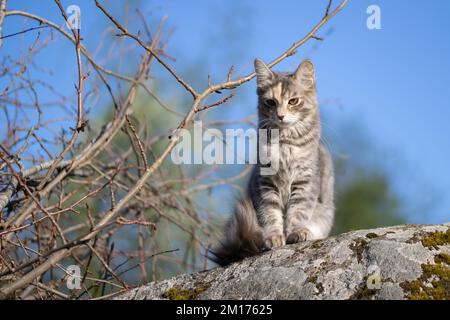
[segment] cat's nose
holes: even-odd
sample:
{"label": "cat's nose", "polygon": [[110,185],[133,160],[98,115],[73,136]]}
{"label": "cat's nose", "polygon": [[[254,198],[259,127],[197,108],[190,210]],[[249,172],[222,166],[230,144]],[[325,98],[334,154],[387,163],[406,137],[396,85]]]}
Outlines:
{"label": "cat's nose", "polygon": [[277,114],[278,119],[281,121],[282,121],[285,116],[286,115],[281,115]]}

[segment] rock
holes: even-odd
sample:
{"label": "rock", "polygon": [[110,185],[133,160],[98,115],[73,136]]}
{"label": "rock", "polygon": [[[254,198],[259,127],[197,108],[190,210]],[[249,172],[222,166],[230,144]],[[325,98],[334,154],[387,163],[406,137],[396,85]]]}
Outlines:
{"label": "rock", "polygon": [[235,263],[225,268],[217,268],[192,274],[180,275],[163,281],[152,283],[131,290],[115,299],[301,299],[450,299],[450,223],[442,225],[406,225],[376,229],[355,231],[322,240],[310,241],[292,245],[287,245]]}

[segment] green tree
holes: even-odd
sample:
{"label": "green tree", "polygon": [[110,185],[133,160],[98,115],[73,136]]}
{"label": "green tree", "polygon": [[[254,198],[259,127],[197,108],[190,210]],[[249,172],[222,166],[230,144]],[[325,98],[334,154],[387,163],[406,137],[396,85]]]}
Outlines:
{"label": "green tree", "polygon": [[404,213],[404,205],[399,194],[392,187],[394,177],[388,168],[378,159],[383,159],[384,148],[373,145],[360,124],[356,125],[352,122],[341,125],[339,129],[339,139],[336,138],[337,131],[332,135],[325,129],[326,137],[333,149],[335,168],[335,204],[336,210],[334,227],[331,233],[338,234],[352,230],[373,228],[407,223]]}
{"label": "green tree", "polygon": [[375,172],[368,172],[364,170],[358,170],[358,172],[351,180],[344,184],[338,185],[336,193],[336,210],[335,223],[333,233],[337,234],[352,230],[384,226],[395,225],[405,223],[405,219],[401,214],[401,203],[397,195],[391,190],[389,177],[381,171]]}

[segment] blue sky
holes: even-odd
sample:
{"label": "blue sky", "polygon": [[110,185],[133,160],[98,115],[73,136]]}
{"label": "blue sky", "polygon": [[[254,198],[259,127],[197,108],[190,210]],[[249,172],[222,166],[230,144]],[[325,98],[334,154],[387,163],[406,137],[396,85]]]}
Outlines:
{"label": "blue sky", "polygon": [[[311,58],[315,64],[322,111],[326,116],[326,126],[332,128],[330,140],[339,140],[349,136],[348,132],[338,132],[349,123],[362,129],[370,144],[383,151],[361,155],[368,161],[385,166],[394,177],[394,186],[411,204],[421,203],[432,211],[426,216],[410,216],[410,222],[437,223],[450,221],[450,89],[450,18],[450,2],[445,0],[418,1],[382,0],[350,0],[346,7],[317,34],[326,40],[319,43],[313,40],[299,50],[298,54],[282,62],[275,70],[292,70],[305,57]],[[215,81],[224,80],[229,66],[235,65],[236,75],[250,73],[255,56],[270,61],[303,36],[322,18],[327,1],[267,1],[159,0],[155,1],[131,1],[132,6],[153,11],[147,17],[153,26],[164,14],[169,16],[168,26],[177,28],[166,51],[178,59],[170,64],[188,79],[192,73],[187,66],[204,62],[200,72],[205,77],[209,72]],[[63,92],[72,93],[75,80],[74,65],[66,61],[73,58],[73,47],[64,43],[53,42],[52,48],[40,57],[42,66],[57,67],[57,71],[50,80]],[[100,31],[108,24],[90,0],[62,1],[65,7],[71,4],[78,4],[82,11],[82,32],[86,46],[93,51],[98,43]],[[52,0],[9,0],[9,9],[26,10],[61,24],[63,20]],[[234,118],[255,112],[254,82],[250,82],[241,93],[249,95],[227,109],[226,117]],[[366,9],[373,3],[381,8],[382,30],[369,30],[366,26]],[[5,41],[0,55],[26,49],[33,37],[28,35]],[[3,34],[9,34],[22,29],[24,25],[22,18],[6,18]],[[108,1],[111,8],[119,14],[123,12],[119,1]],[[362,134],[357,130],[354,135]]]}

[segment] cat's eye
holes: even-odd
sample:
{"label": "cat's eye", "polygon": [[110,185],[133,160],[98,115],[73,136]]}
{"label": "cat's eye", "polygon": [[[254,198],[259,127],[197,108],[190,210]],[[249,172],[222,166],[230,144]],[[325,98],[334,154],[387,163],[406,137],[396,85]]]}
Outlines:
{"label": "cat's eye", "polygon": [[266,101],[265,99],[265,104],[270,107],[275,107],[276,105],[276,104],[275,100],[271,99],[267,99]]}
{"label": "cat's eye", "polygon": [[298,104],[299,100],[299,98],[293,98],[288,101],[289,105],[293,105],[293,106]]}

